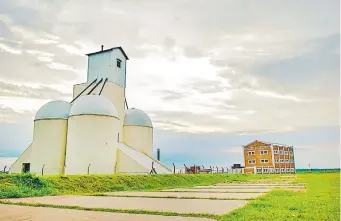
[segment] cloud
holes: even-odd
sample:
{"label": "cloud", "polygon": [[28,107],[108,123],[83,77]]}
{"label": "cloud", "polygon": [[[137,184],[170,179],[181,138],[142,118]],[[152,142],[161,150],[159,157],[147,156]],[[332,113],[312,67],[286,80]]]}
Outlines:
{"label": "cloud", "polygon": [[36,87],[32,87],[24,85],[20,85],[2,82],[0,80],[0,97],[24,97],[28,98],[45,99],[63,99],[68,98],[69,100],[72,96],[72,94],[70,93],[63,92],[53,88],[44,86],[41,85]]}
{"label": "cloud", "polygon": [[301,99],[291,95],[285,95],[279,94],[275,92],[267,91],[254,91],[254,93],[260,96],[275,98],[279,99],[283,99],[290,100],[296,102],[302,102],[305,101]]}
{"label": "cloud", "polygon": [[6,166],[6,171],[8,171],[10,167],[15,161],[18,158],[16,157],[0,157],[0,170],[3,171]]}
{"label": "cloud", "polygon": [[38,1],[0,1],[0,104],[2,108],[2,118],[14,124],[25,118],[33,117],[34,111],[50,99],[67,99],[71,97],[72,85],[86,81],[87,57],[83,54],[99,50],[101,44],[106,47],[122,46],[128,55],[126,96],[130,107],[140,108],[148,113],[158,129],[167,131],[168,135],[174,132],[196,134],[235,133],[244,137],[265,135],[273,137],[279,131],[286,133],[291,130],[298,131],[307,128],[324,127],[339,125],[339,66],[340,53],[339,1],[333,0],[327,3],[316,0],[305,0],[298,3],[287,1],[218,1],[214,4],[203,1],[146,1],[142,4],[135,0],[121,1],[100,0],[96,1],[53,1],[46,2]]}
{"label": "cloud", "polygon": [[21,54],[22,52],[21,50],[15,49],[10,47],[5,44],[0,44],[0,49],[6,52],[14,54]]}

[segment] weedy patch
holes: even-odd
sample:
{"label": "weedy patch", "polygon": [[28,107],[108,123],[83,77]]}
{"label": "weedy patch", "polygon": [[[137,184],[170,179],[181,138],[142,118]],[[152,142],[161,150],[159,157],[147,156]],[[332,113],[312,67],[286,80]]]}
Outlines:
{"label": "weedy patch", "polygon": [[309,221],[314,220],[318,221],[325,220],[340,220],[340,173],[325,173],[303,174],[297,174],[297,180],[294,182],[305,183],[307,190],[304,192],[289,191],[277,189],[248,203],[245,207],[238,209],[226,215],[222,216],[219,220],[252,220],[256,221],[263,220],[296,220],[304,220]]}
{"label": "weedy patch", "polygon": [[260,175],[262,176],[235,174],[182,174],[160,175],[123,175],[119,174],[115,175],[81,175],[59,176],[36,176],[33,174],[0,174],[0,198],[11,198],[56,195],[78,195],[120,191],[155,191],[174,188],[190,187],[200,185],[211,185],[217,183],[239,181],[251,181],[259,179],[270,179],[274,175]]}

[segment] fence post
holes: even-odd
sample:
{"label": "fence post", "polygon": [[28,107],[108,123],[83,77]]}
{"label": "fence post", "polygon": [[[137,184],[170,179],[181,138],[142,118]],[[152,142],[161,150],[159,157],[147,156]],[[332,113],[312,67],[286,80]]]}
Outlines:
{"label": "fence post", "polygon": [[44,171],[45,163],[44,165],[43,163],[42,170],[42,177],[44,173]]}
{"label": "fence post", "polygon": [[173,172],[175,175],[175,164],[173,162]]}
{"label": "fence post", "polygon": [[89,164],[88,167],[87,171],[88,173],[89,176],[89,172],[91,164]]}
{"label": "fence post", "polygon": [[185,174],[189,173],[188,172],[188,169],[186,165],[184,163],[185,170]]}

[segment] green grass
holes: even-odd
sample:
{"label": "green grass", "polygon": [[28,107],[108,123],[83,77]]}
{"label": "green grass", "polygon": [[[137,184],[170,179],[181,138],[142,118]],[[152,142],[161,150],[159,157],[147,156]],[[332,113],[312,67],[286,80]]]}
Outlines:
{"label": "green grass", "polygon": [[340,173],[307,173],[303,174],[298,174],[296,182],[305,183],[307,186],[307,192],[298,192],[279,190],[275,190],[270,192],[266,195],[250,202],[244,207],[221,217],[219,220],[290,220],[305,220],[307,221],[316,220],[320,221],[325,220],[335,221],[340,219]]}
{"label": "green grass", "polygon": [[108,192],[119,191],[154,191],[162,189],[188,187],[199,185],[210,185],[215,183],[224,182],[246,181],[260,179],[268,179],[274,176],[270,175],[264,175],[258,176],[254,175],[222,174],[195,174],[149,175],[92,175],[56,176],[46,176],[40,177],[30,174],[0,174],[0,198],[10,198],[27,197],[53,195],[74,194],[78,194],[83,195],[88,194]]}
{"label": "green grass", "polygon": [[27,203],[6,203],[13,204],[31,206],[63,208],[98,211],[131,213],[140,214],[149,214],[171,216],[184,216],[214,218],[222,221],[231,220],[304,220],[308,221],[313,220],[323,221],[321,220],[340,220],[340,173],[302,173],[295,175],[290,175],[285,178],[281,175],[238,175],[216,174],[180,175],[140,175],[74,176],[51,176],[37,177],[31,174],[17,175],[0,175],[0,198],[23,197],[66,194],[79,194],[83,195],[100,194],[104,192],[121,191],[152,191],[170,188],[188,187],[200,185],[209,185],[224,182],[256,181],[261,179],[265,182],[275,182],[292,180],[295,177],[294,183],[304,183],[307,188],[305,192],[300,192],[288,191],[276,189],[263,196],[250,201],[245,207],[235,210],[228,214],[222,216],[205,214],[185,214],[162,212],[156,212],[140,210],[127,210],[100,208],[88,208],[69,206]]}

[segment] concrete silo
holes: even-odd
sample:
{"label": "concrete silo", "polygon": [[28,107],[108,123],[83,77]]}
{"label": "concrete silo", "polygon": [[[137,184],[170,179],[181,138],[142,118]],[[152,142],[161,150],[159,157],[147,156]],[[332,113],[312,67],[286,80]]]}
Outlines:
{"label": "concrete silo", "polygon": [[[73,92],[73,97],[74,99],[80,96],[85,96],[90,94],[94,94],[104,96],[110,100],[116,108],[120,121],[122,131],[123,125],[123,121],[125,114],[125,103],[126,99],[125,95],[126,83],[126,70],[127,62],[129,58],[121,47],[117,47],[106,49],[106,50],[102,47],[101,51],[96,52],[87,54],[88,58],[87,83],[78,84],[74,85]],[[122,142],[122,136],[118,139]],[[120,135],[123,133],[120,131]]]}
{"label": "concrete silo", "polygon": [[127,110],[124,121],[123,130],[123,143],[140,151],[146,153],[150,156],[152,155],[153,143],[153,128],[151,120],[147,114],[142,111],[138,109],[133,108]]}
{"label": "concrete silo", "polygon": [[68,123],[68,133],[65,169],[65,174],[110,174],[115,172],[117,144],[118,137],[121,130],[119,116],[115,107],[108,99],[103,96],[95,95],[86,95],[78,98],[73,104],[70,110],[70,115]]}
{"label": "concrete silo", "polygon": [[69,113],[71,105],[69,102],[61,101],[51,101],[40,108],[36,114],[34,121],[34,129],[32,145],[31,146],[32,150],[30,163],[25,163],[26,170],[40,175],[42,174],[46,175],[51,174],[61,174],[63,173],[65,158],[65,153],[67,134],[67,128]]}

